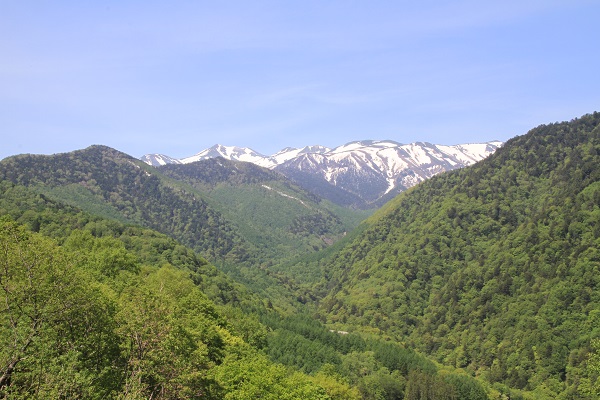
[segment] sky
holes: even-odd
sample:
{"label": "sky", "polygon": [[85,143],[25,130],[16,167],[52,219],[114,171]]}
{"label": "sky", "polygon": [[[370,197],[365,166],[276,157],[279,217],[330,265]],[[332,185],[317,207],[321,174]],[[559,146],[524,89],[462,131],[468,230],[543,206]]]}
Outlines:
{"label": "sky", "polygon": [[424,141],[442,145],[507,140],[541,124],[569,120],[600,109],[600,24],[600,0],[489,0],[355,1],[351,0],[221,1],[61,1],[0,0],[0,158],[22,153],[51,154],[103,144],[137,157],[152,152],[183,159],[215,144],[248,147],[268,156],[284,148],[319,144],[332,148],[358,139],[393,140],[402,143]]}

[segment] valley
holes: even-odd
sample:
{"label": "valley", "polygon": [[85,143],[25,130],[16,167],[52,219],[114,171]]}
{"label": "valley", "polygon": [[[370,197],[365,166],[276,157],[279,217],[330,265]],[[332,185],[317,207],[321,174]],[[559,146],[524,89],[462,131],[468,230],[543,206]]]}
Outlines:
{"label": "valley", "polygon": [[104,145],[56,155],[16,155],[0,161],[0,292],[1,308],[0,396],[54,398],[369,399],[594,399],[600,396],[600,114],[595,112],[569,121],[538,126],[508,141],[449,146],[418,143],[404,145],[391,141],[360,141],[331,149],[321,146],[285,150],[267,157],[248,149],[218,145],[183,160],[155,154],[138,159]]}

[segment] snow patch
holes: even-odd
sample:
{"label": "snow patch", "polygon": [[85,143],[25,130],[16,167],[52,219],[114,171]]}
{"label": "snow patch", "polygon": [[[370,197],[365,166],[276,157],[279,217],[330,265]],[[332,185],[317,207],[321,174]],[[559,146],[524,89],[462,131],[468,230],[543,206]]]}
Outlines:
{"label": "snow patch", "polygon": [[262,187],[267,189],[268,190],[273,191],[283,197],[289,198],[294,200],[298,202],[307,208],[310,208],[305,202],[295,197],[279,191],[275,190],[272,188],[268,186],[263,184]]}

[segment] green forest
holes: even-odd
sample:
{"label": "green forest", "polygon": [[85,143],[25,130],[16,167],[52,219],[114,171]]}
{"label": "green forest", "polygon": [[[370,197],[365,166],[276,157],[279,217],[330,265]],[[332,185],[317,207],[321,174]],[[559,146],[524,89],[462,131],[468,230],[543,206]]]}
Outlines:
{"label": "green forest", "polygon": [[156,168],[103,145],[55,156],[19,155],[0,161],[0,398],[229,399],[574,399],[600,399],[600,112],[566,122],[543,125],[511,140],[490,157],[468,168],[441,174],[399,195],[375,212],[344,209],[298,187],[279,174],[248,164],[217,160]]}

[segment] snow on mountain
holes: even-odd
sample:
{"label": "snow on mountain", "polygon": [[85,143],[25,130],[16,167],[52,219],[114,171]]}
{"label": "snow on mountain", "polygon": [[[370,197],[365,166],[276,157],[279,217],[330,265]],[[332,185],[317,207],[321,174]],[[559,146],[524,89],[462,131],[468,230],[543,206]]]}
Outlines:
{"label": "snow on mountain", "polygon": [[189,163],[210,158],[221,157],[230,160],[250,162],[266,168],[277,170],[307,189],[333,201],[331,197],[349,199],[360,199],[365,203],[357,206],[366,207],[378,205],[392,196],[442,172],[470,165],[490,155],[503,144],[499,140],[483,143],[448,145],[439,145],[423,142],[403,144],[388,140],[365,140],[352,142],[332,149],[318,145],[301,148],[285,148],[273,155],[266,156],[248,148],[216,145],[192,156],[178,160],[162,155],[145,155],[142,160],[152,165],[163,165],[167,163]]}
{"label": "snow on mountain", "polygon": [[[274,168],[306,188],[315,187],[323,188],[325,182],[360,198],[366,203],[362,206],[374,206],[380,204],[392,196],[417,184],[439,173],[473,164],[494,152],[502,143],[497,141],[479,144],[467,144],[448,146],[419,142],[408,144],[402,144],[391,141],[358,141],[343,145],[326,152],[302,154],[279,165]],[[318,193],[325,197],[324,193]]]}
{"label": "snow on mountain", "polygon": [[313,146],[307,146],[303,148],[299,149],[289,147],[284,149],[273,155],[270,158],[275,162],[275,166],[271,167],[273,168],[277,165],[279,165],[289,160],[297,157],[303,154],[315,153],[316,154],[321,154],[329,152],[331,149],[323,146],[315,145]]}
{"label": "snow on mountain", "polygon": [[158,166],[170,164],[179,164],[183,163],[179,160],[162,154],[148,154],[141,157],[141,160],[152,166]]}
{"label": "snow on mountain", "polygon": [[229,160],[249,162],[268,168],[272,168],[274,165],[272,161],[270,161],[270,157],[265,156],[249,148],[245,148],[233,146],[226,146],[217,144],[210,148],[202,151],[192,156],[179,160],[184,164],[190,163],[211,158],[222,157]]}

